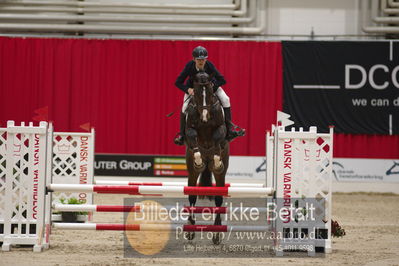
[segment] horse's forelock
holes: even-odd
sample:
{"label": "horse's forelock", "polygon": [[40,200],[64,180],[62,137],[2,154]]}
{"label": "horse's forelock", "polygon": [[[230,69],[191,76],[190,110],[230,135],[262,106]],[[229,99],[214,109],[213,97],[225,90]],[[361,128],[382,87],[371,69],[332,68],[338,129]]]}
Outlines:
{"label": "horse's forelock", "polygon": [[200,84],[205,84],[209,82],[210,80],[209,76],[206,72],[202,71],[198,72],[195,76],[194,82],[195,81]]}

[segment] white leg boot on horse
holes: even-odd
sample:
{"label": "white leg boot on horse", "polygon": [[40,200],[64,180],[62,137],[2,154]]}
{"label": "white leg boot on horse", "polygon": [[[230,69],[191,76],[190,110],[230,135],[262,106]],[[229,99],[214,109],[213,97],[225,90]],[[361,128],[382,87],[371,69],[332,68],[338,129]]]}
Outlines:
{"label": "white leg boot on horse", "polygon": [[193,152],[194,152],[194,166],[195,170],[199,173],[203,172],[206,166],[204,162],[203,161],[202,156],[198,148],[195,148]]}
{"label": "white leg boot on horse", "polygon": [[220,156],[218,155],[214,155],[214,171],[218,172],[222,172],[224,167],[223,168],[223,163]]}
{"label": "white leg boot on horse", "polygon": [[[212,172],[216,174],[221,174],[224,170],[224,166],[223,162],[222,153],[221,143],[218,142],[217,145],[214,150],[213,161],[211,165]],[[222,135],[220,138],[223,139]],[[225,130],[223,132],[225,135]]]}

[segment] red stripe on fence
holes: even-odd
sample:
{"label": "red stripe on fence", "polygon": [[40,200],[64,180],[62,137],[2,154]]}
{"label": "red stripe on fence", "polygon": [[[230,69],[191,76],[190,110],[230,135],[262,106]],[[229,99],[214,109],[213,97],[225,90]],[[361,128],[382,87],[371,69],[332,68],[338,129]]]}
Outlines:
{"label": "red stripe on fence", "polygon": [[[157,183],[149,182],[129,182],[128,185],[131,186],[163,186],[165,185],[161,182]],[[231,183],[227,183],[223,186],[228,187],[232,186],[229,184]],[[212,186],[216,187],[216,184],[214,183],[213,182]]]}
{"label": "red stripe on fence", "polygon": [[96,226],[96,230],[102,230],[121,231],[140,231],[140,225],[138,224],[132,224],[128,225],[120,224],[97,224]]}
{"label": "red stripe on fence", "polygon": [[94,185],[93,188],[93,192],[101,193],[114,194],[124,194],[137,195],[141,195],[139,192],[139,186],[122,185],[118,186],[112,185],[113,186],[101,185]]}
{"label": "red stripe on fence", "polygon": [[140,210],[140,206],[113,206],[99,205],[96,207],[96,211],[101,212],[139,212]]}
{"label": "red stripe on fence", "polygon": [[128,185],[132,185],[139,186],[137,185],[150,186],[163,186],[163,183],[160,182],[160,183],[143,182],[142,182],[129,182]]}
{"label": "red stripe on fence", "polygon": [[228,187],[190,187],[186,186],[185,188],[184,186],[184,194],[187,195],[195,195],[214,196],[228,196]]}
{"label": "red stripe on fence", "polygon": [[[129,182],[128,185],[141,186],[139,185],[146,186],[163,186],[165,185],[161,182],[157,183],[158,182]],[[231,185],[230,183],[226,183],[225,186],[226,187],[230,187]],[[215,182],[214,184],[213,182],[212,186],[216,186]]]}
{"label": "red stripe on fence", "polygon": [[[93,192],[101,193],[114,194],[121,194],[140,195],[144,195],[139,192],[141,186],[123,185],[93,185]],[[194,195],[215,196],[228,196],[228,191],[229,187],[192,187],[184,186],[184,195]],[[149,194],[145,194],[146,196],[151,195]],[[162,195],[160,194],[152,194],[155,195]],[[164,192],[167,193],[167,191]]]}
{"label": "red stripe on fence", "polygon": [[228,229],[226,225],[183,225],[183,231],[188,232],[202,232],[200,231],[207,232],[227,232],[227,228]]}
{"label": "red stripe on fence", "polygon": [[184,212],[199,213],[219,213],[223,214],[227,213],[227,207],[206,207],[196,206],[192,207],[186,206],[182,208],[183,213]]}

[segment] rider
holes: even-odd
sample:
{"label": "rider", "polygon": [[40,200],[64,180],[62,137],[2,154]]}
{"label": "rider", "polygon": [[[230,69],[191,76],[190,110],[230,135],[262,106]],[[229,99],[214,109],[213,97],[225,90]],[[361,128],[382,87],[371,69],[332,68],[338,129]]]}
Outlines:
{"label": "rider", "polygon": [[[226,138],[229,142],[230,141],[239,136],[245,136],[245,129],[242,129],[236,126],[232,123],[231,115],[230,100],[228,96],[220,86],[224,85],[226,82],[224,78],[214,65],[214,64],[207,60],[208,56],[207,50],[203,46],[198,46],[192,51],[193,60],[190,60],[186,65],[183,70],[177,78],[175,84],[178,88],[185,92],[182,110],[180,117],[180,135],[175,138],[174,142],[178,145],[184,145],[184,136],[186,120],[185,112],[189,102],[188,97],[194,94],[193,81],[194,76],[200,71],[204,71],[209,75],[214,75],[212,82],[215,94],[219,99],[223,108],[225,116],[225,122],[228,130]],[[183,82],[187,79],[186,83]],[[238,130],[234,129],[238,128]]]}

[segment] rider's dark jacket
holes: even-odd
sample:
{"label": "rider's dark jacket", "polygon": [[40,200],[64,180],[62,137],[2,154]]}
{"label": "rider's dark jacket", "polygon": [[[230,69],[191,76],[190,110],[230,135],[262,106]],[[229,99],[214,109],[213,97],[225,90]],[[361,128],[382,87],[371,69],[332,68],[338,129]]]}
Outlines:
{"label": "rider's dark jacket", "polygon": [[[183,70],[177,78],[175,82],[176,87],[177,87],[186,93],[188,93],[188,89],[193,87],[193,80],[194,76],[200,71],[195,67],[195,63],[192,59],[191,61],[187,63]],[[206,61],[204,68],[205,72],[209,75],[214,75],[211,82],[214,84],[214,91],[215,91],[221,86],[225,84],[226,84],[226,82],[223,76],[210,61]],[[184,85],[184,81],[187,79],[186,83]]]}

